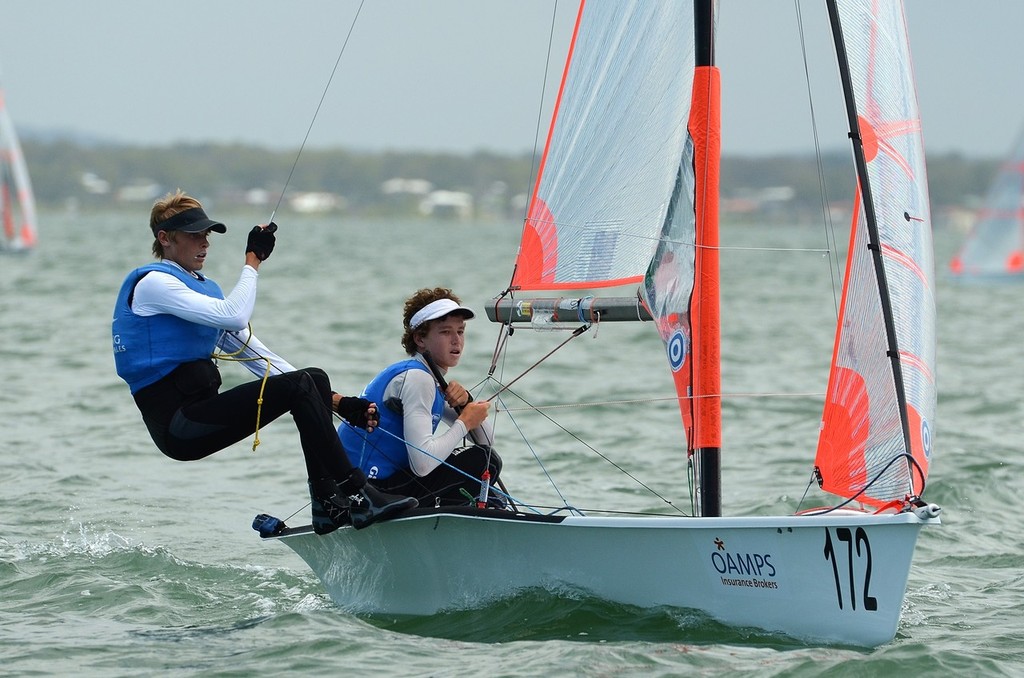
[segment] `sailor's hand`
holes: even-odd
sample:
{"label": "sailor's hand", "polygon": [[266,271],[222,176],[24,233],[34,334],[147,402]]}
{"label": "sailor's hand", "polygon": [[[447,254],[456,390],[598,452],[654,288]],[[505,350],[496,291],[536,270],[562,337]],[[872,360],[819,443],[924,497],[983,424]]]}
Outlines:
{"label": "sailor's hand", "polygon": [[486,419],[490,403],[486,400],[482,401],[474,401],[470,402],[465,406],[460,414],[458,419],[464,422],[467,430],[472,430],[476,428]]}
{"label": "sailor's hand", "polygon": [[371,432],[379,425],[379,414],[375,404],[363,398],[340,396],[334,404],[336,412],[350,424]]}
{"label": "sailor's hand", "polygon": [[277,229],[277,225],[272,222],[270,224],[254,226],[248,236],[246,253],[252,252],[260,261],[266,260],[272,252],[275,246],[276,238],[274,234]]}
{"label": "sailor's hand", "polygon": [[449,405],[456,408],[464,407],[471,399],[470,393],[462,385],[455,381],[451,381],[445,393],[445,398]]}

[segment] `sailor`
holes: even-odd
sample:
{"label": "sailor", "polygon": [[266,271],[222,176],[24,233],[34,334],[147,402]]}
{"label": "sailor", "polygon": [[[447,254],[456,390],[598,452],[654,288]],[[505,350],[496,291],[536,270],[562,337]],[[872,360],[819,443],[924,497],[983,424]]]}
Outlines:
{"label": "sailor", "polygon": [[[209,218],[198,201],[179,190],[157,201],[151,210],[152,250],[158,261],[137,268],[127,275],[118,295],[111,324],[116,373],[126,381],[154,442],[165,455],[179,461],[199,460],[256,433],[254,447],[258,444],[259,427],[290,411],[298,429],[309,480],[314,530],[322,535],[350,522],[357,530],[416,506],[416,499],[383,493],[367,483],[363,472],[351,465],[334,428],[332,409],[354,425],[371,432],[379,420],[375,403],[333,393],[327,373],[316,367],[297,369],[268,349],[250,332],[249,321],[255,305],[258,270],[274,249],[276,224],[255,226],[248,235],[245,263],[235,288],[225,297],[218,285],[200,272],[208,255],[210,232],[226,233],[225,225]],[[221,378],[215,358],[239,361],[260,378],[221,392]]]}
{"label": "sailor", "polygon": [[[337,431],[351,459],[381,490],[415,496],[423,506],[465,505],[479,501],[482,493],[492,506],[505,504],[504,500],[485,483],[497,484],[502,462],[493,448],[493,425],[487,418],[488,401],[472,401],[470,394],[459,382],[445,380],[443,375],[457,365],[464,351],[466,321],[475,315],[449,288],[421,288],[406,301],[404,307],[402,344],[410,358],[385,367],[364,389],[362,397],[381,404],[379,429],[370,433],[343,422]],[[473,438],[473,444],[465,446],[466,436]],[[443,391],[438,379],[448,382]],[[430,361],[434,363],[437,376],[432,372]]]}

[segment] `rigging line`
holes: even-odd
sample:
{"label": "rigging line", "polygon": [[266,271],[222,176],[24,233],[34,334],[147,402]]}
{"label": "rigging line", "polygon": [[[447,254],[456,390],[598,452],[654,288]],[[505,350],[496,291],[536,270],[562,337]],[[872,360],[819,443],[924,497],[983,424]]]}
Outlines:
{"label": "rigging line", "polygon": [[652,511],[641,511],[619,510],[595,508],[581,508],[570,506],[559,507],[555,506],[535,505],[536,509],[547,509],[552,511],[549,515],[554,515],[565,510],[575,511],[578,515],[584,515],[590,513],[597,514],[635,516],[654,517],[663,518],[668,517],[663,513],[656,513]]}
{"label": "rigging line", "polygon": [[487,399],[487,402],[491,402],[504,391],[549,357],[555,352],[566,345],[569,341],[579,336],[590,328],[590,323],[579,327],[567,338],[558,345],[513,379],[499,389]]}
{"label": "rigging line", "polygon": [[[538,170],[538,150],[548,78],[550,68],[554,33],[559,2],[555,0],[552,7],[552,16],[549,31],[549,37],[538,104],[533,147],[530,168],[527,180],[527,199],[524,207],[522,231],[525,235],[533,196],[536,188],[535,183],[539,177],[535,176]],[[513,266],[508,286],[505,293],[509,293],[513,288],[512,284],[518,267],[518,252],[516,262]]]}
{"label": "rigging line", "polygon": [[725,400],[736,398],[824,398],[826,394],[822,392],[788,393],[775,392],[777,393],[720,393],[695,396],[666,396],[630,399],[571,403],[551,405],[532,405],[526,408],[502,408],[500,412],[515,412],[540,410],[569,409],[588,407],[635,404],[641,404],[707,398],[719,398]]}
{"label": "rigging line", "polygon": [[[210,358],[238,362],[252,362],[260,360],[265,361],[266,365],[260,384],[260,388],[257,398],[256,422],[252,450],[256,451],[261,442],[259,436],[262,408],[266,383],[270,375],[272,361],[249,346],[249,342],[253,335],[251,328],[251,323],[247,323],[247,329],[248,333],[246,339],[242,343],[236,331],[229,331],[224,334],[232,336],[241,343],[240,347],[232,353],[221,353],[216,351],[216,347]],[[247,350],[252,351],[254,357],[238,357]]]}
{"label": "rigging line", "polygon": [[509,393],[513,395],[565,433],[615,468],[617,470],[656,497],[672,507],[678,512],[683,513],[674,502],[665,497],[589,444],[574,433],[533,405],[524,397],[518,393],[509,389]]}
{"label": "rigging line", "polygon": [[794,512],[796,514],[800,514],[801,508],[808,495],[815,483],[817,475],[816,470],[812,470],[807,484]]}
{"label": "rigging line", "polygon": [[[807,252],[832,255],[836,252],[835,244],[824,248],[794,248],[772,247],[726,246],[721,245],[713,246],[659,236],[653,236],[627,232],[623,232],[618,236],[623,240],[629,239],[659,243],[665,242],[684,247],[689,247],[698,250],[737,251],[782,251]],[[583,225],[574,223],[550,221],[533,220],[537,223],[543,223],[555,226],[562,232],[576,230],[586,233],[594,222],[589,222]],[[501,296],[509,293],[510,287]],[[819,173],[824,171],[820,168]]]}
{"label": "rigging line", "polygon": [[530,441],[514,416],[509,415],[509,419],[512,425],[516,430],[529,451],[551,487],[565,506],[570,510],[574,510],[565,497],[554,478],[549,471],[535,448]]}
{"label": "rigging line", "polygon": [[839,269],[838,243],[836,238],[835,229],[828,206],[829,202],[827,184],[825,180],[819,134],[809,71],[804,27],[800,0],[794,0],[799,35],[807,90],[808,104],[811,123],[819,187],[826,244],[826,251],[830,256],[829,269],[833,296],[834,310],[837,320],[839,315],[839,300],[837,296],[837,286],[841,276]]}
{"label": "rigging line", "polygon": [[[528,187],[527,196],[533,196],[535,174],[537,167],[537,151],[539,144],[540,132],[543,119],[543,111],[552,52],[553,38],[558,9],[558,1],[556,0],[552,7],[552,17],[550,26],[546,57],[536,120],[533,151],[532,150],[530,172],[528,178]],[[527,200],[524,210],[523,219],[525,225],[529,212],[531,201]]]}
{"label": "rigging line", "polygon": [[696,479],[696,468],[694,462],[694,457],[693,452],[688,450],[686,468],[687,482],[690,501],[690,509],[693,516],[697,515],[699,508],[697,504]]}
{"label": "rigging line", "polygon": [[[538,104],[533,147],[531,155],[531,163],[527,181],[527,194],[528,198],[524,207],[522,233],[525,234],[535,186],[538,158],[538,150],[548,78],[550,68],[554,33],[558,9],[558,0],[554,1],[552,8],[552,16],[549,31],[549,37]],[[518,266],[518,252],[512,268],[508,286],[495,302],[496,307],[499,300],[505,296],[511,294]],[[504,328],[500,327],[489,373],[493,374],[499,352],[503,350],[504,343],[501,336]],[[512,333],[512,324],[510,319],[507,324],[508,334]]]}
{"label": "rigging line", "polygon": [[[836,510],[840,509],[854,502],[861,502],[858,498],[865,493],[882,478],[883,475],[898,461],[905,458],[911,468],[916,468],[924,480],[924,475],[917,461],[909,453],[903,453],[892,457],[884,467],[863,487],[856,493],[842,502],[826,509],[809,511],[802,515],[824,515]],[[922,486],[922,494],[925,487]]]}
{"label": "rigging line", "polygon": [[697,249],[715,249],[719,251],[728,252],[734,251],[777,252],[811,253],[816,254],[831,254],[832,250],[828,248],[796,248],[774,247],[724,246],[712,248],[700,244]]}
{"label": "rigging line", "polygon": [[361,0],[344,41],[329,78],[318,103],[294,161],[268,223],[273,222],[285,194],[316,119],[332,82],[350,38],[354,30],[355,25],[363,6],[365,0]]}
{"label": "rigging line", "polygon": [[[512,332],[511,314],[508,322],[500,325],[492,353],[491,362],[488,371],[488,376],[492,376],[497,366],[498,357],[504,352],[505,341]],[[493,301],[496,315],[500,301],[512,293],[511,280],[508,288],[497,296]],[[514,279],[516,266],[513,266],[512,278]]]}

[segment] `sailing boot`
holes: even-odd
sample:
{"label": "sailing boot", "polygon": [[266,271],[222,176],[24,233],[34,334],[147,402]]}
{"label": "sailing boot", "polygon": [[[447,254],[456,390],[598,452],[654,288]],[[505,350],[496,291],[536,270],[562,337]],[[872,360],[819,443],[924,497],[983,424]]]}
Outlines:
{"label": "sailing boot", "polygon": [[310,480],[309,485],[311,501],[312,525],[315,533],[319,535],[325,535],[349,523],[349,500],[338,488],[334,481],[329,479],[320,479],[316,481]]}
{"label": "sailing boot", "polygon": [[349,508],[348,512],[351,523],[355,529],[362,529],[377,521],[382,521],[394,517],[403,512],[418,506],[418,500],[413,497],[407,497],[383,493],[368,483],[348,496]]}

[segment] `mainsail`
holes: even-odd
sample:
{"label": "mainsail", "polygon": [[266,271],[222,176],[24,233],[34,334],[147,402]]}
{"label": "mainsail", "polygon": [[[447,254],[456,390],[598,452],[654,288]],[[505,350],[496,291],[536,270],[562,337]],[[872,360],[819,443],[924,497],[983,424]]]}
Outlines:
{"label": "mainsail", "polygon": [[581,4],[556,106],[524,229],[512,285],[525,290],[587,289],[641,282],[670,210],[686,139],[686,118],[693,72],[682,65],[693,62],[693,10],[676,3],[606,0],[588,0]]}
{"label": "mainsail", "polygon": [[588,289],[643,282],[643,300],[666,342],[687,432],[692,434],[691,337],[689,310],[695,267],[694,145],[687,129],[694,77],[694,16],[692,8],[681,3],[604,0],[587,0],[581,4],[556,107],[524,229],[512,285],[517,289],[542,290]]}
{"label": "mainsail", "polygon": [[848,100],[848,111],[854,136],[859,179],[839,321],[816,460],[824,490],[877,507],[920,494],[927,474],[936,404],[934,268],[927,184],[916,95],[902,5],[876,0],[842,0],[829,4]]}
{"label": "mainsail", "polygon": [[33,247],[36,243],[36,217],[34,196],[28,172],[14,126],[7,111],[3,89],[0,86],[0,219],[2,219],[3,236],[0,240],[0,249],[22,250]]}
{"label": "mainsail", "polygon": [[1024,131],[1022,131],[1010,156],[1002,163],[988,192],[976,223],[961,247],[950,263],[951,272],[956,276],[964,278],[983,278],[1024,277]]}

